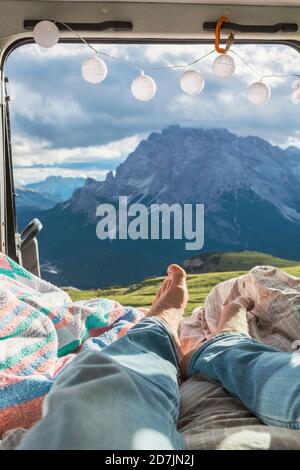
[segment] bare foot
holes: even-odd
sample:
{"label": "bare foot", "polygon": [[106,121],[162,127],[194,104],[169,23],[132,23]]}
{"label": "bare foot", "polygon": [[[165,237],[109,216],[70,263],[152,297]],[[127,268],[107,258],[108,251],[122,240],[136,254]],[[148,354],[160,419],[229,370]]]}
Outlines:
{"label": "bare foot", "polygon": [[178,331],[179,325],[188,301],[188,293],[186,283],[186,273],[180,266],[173,264],[168,267],[167,276],[162,285],[158,291],[147,316],[155,316],[159,317],[167,323],[172,333],[177,344],[179,345]]}
{"label": "bare foot", "polygon": [[244,297],[238,297],[233,301],[229,303],[224,305],[222,311],[217,329],[216,334],[223,332],[236,332],[240,333],[249,334],[249,332],[246,314],[247,311],[253,310],[254,306],[254,301],[248,298]]}
{"label": "bare foot", "polygon": [[[217,329],[212,333],[208,339],[212,338],[212,337],[225,332],[241,333],[249,335],[249,331],[248,326],[246,312],[253,310],[255,304],[253,300],[249,298],[242,297],[238,297],[233,301],[224,305],[222,311]],[[205,341],[202,341],[197,345],[183,357],[180,366],[180,368],[183,379],[187,379],[187,370],[189,362],[194,352],[198,349],[203,345]]]}

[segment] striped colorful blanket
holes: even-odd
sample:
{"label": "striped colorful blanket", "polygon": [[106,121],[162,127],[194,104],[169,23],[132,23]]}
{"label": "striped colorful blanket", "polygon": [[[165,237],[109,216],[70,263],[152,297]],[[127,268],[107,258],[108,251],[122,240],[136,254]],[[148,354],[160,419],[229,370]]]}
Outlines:
{"label": "striped colorful blanket", "polygon": [[98,299],[87,301],[72,302],[68,294],[54,286],[34,276],[6,256],[0,253],[0,435],[13,428],[29,428],[40,418],[43,399],[51,387],[56,376],[80,350],[91,348],[100,349],[121,336],[138,321],[142,318],[143,313],[137,309],[122,306],[118,303],[107,299]]}

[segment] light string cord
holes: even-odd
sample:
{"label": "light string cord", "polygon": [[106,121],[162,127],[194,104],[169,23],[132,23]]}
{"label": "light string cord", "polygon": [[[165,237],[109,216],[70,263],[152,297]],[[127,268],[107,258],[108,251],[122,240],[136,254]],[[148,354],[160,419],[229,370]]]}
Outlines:
{"label": "light string cord", "polygon": [[187,68],[204,59],[215,52],[215,49],[212,50],[205,54],[193,61],[187,64],[175,65],[166,66],[154,67],[149,68],[152,70],[159,70],[181,68]]}
{"label": "light string cord", "polygon": [[[91,49],[95,54],[100,54],[105,56],[113,60],[124,64],[142,73],[144,71],[139,67],[133,65],[127,61],[118,58],[110,54],[104,52],[97,49],[85,40],[81,35],[71,28],[68,24],[62,22],[58,22],[65,27],[77,37],[79,38],[81,42]],[[177,68],[187,68],[202,60],[216,51],[213,49],[190,63],[186,64],[182,64],[167,66],[147,67],[147,69],[152,70],[174,69]]]}
{"label": "light string cord", "polygon": [[[89,48],[96,54],[100,54],[109,58],[117,62],[124,64],[133,69],[143,73],[143,69],[130,63],[130,62],[120,59],[112,55],[97,49],[89,43],[78,33],[74,30],[66,23],[60,22],[55,22],[62,25],[75,35],[79,40]],[[294,77],[300,80],[300,74],[293,73],[285,74],[276,74],[264,75],[260,73],[251,65],[238,53],[234,50],[231,49],[231,53],[238,57],[241,62],[250,70],[261,80],[271,78],[287,78]],[[181,68],[188,68],[197,63],[203,60],[207,57],[216,52],[215,49],[213,49],[191,62],[187,64],[178,64],[167,66],[147,67],[147,69],[152,70],[169,70]]]}
{"label": "light string cord", "polygon": [[300,79],[300,74],[293,73],[285,74],[276,74],[264,75],[260,73],[252,66],[239,54],[236,51],[232,50],[231,51],[232,53],[238,57],[240,61],[244,63],[244,65],[248,67],[249,71],[250,70],[259,77],[260,81],[264,79],[271,78],[287,78],[294,77]]}
{"label": "light string cord", "polygon": [[133,65],[127,61],[125,61],[114,56],[110,54],[98,50],[84,39],[81,35],[72,29],[68,24],[62,22],[58,22],[64,26],[71,32],[76,36],[88,47],[96,54],[100,54],[120,63],[122,63],[133,69],[137,70],[141,73],[143,73],[143,71],[140,67]]}

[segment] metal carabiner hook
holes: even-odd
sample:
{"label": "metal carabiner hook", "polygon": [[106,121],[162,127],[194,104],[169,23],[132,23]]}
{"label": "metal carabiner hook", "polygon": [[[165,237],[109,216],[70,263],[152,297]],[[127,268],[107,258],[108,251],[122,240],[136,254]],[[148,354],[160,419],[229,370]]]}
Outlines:
{"label": "metal carabiner hook", "polygon": [[228,23],[229,21],[229,19],[227,17],[223,16],[218,19],[215,32],[215,50],[219,53],[226,53],[228,49],[220,47],[220,37],[221,29],[224,23]]}

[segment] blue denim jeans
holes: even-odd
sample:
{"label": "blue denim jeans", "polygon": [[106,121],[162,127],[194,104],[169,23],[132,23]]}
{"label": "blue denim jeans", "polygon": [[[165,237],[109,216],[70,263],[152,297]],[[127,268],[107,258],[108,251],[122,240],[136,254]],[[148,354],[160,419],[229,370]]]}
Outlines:
{"label": "blue denim jeans", "polygon": [[214,337],[203,345],[198,351],[194,353],[189,364],[188,371],[189,375],[200,375],[219,383],[227,390],[230,395],[235,396],[241,400],[245,406],[265,424],[294,429],[300,429],[300,352],[291,353],[283,352],[259,342],[245,335],[237,333],[224,333]]}
{"label": "blue denim jeans", "polygon": [[[154,316],[143,320],[129,331],[125,336],[100,351],[81,352],[58,377],[44,403],[44,415],[42,420],[29,431],[18,449],[97,449],[116,450],[163,449],[184,449],[185,445],[182,436],[176,429],[179,411],[178,358],[176,346],[166,324]],[[256,415],[265,423],[298,429],[300,425],[300,355],[280,352],[241,334],[224,333],[211,339],[192,355],[188,370],[190,376],[199,374],[222,384],[229,393],[237,397]]]}
{"label": "blue denim jeans", "polygon": [[59,375],[44,402],[44,418],[28,432],[18,448],[23,449],[95,449],[118,450],[161,449],[185,449],[183,438],[177,430],[177,423],[179,410],[178,359],[176,346],[166,324],[154,316],[144,319],[128,331],[126,335],[99,351],[95,350],[80,353]]}

